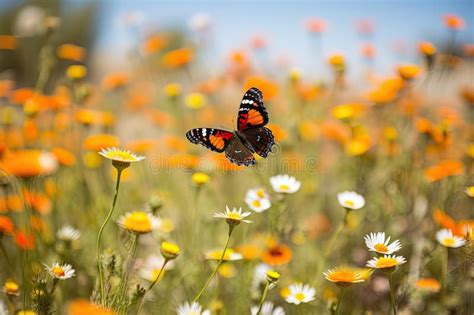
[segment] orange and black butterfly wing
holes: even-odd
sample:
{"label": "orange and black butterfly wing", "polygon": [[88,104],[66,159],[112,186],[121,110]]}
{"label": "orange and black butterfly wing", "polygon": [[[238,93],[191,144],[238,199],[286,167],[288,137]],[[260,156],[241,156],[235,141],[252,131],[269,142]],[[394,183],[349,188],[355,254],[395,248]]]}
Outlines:
{"label": "orange and black butterfly wing", "polygon": [[196,128],[188,131],[186,135],[189,141],[195,144],[200,144],[213,151],[218,152],[224,152],[231,141],[235,136],[233,133],[223,130],[211,128]]}
{"label": "orange and black butterfly wing", "polygon": [[228,160],[235,164],[248,166],[256,163],[255,159],[252,152],[244,145],[238,137],[233,137],[229,142],[229,143],[225,150],[225,154]]}
{"label": "orange and black butterfly wing", "polygon": [[263,103],[263,97],[262,93],[258,88],[252,87],[245,93],[241,102],[238,114],[237,130],[241,132],[251,128],[256,128],[261,127],[267,124],[269,119],[268,114]]}
{"label": "orange and black butterfly wing", "polygon": [[253,128],[247,130],[243,133],[246,141],[250,144],[255,153],[256,153],[262,157],[267,157],[270,152],[271,152],[272,148],[275,143],[273,134],[272,134],[271,130],[265,127],[258,128]]}

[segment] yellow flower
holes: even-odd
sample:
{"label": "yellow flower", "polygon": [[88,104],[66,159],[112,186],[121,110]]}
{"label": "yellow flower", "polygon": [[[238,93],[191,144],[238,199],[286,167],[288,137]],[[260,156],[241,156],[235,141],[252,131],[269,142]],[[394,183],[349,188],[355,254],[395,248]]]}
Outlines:
{"label": "yellow flower", "polygon": [[15,296],[19,295],[19,286],[15,281],[11,280],[6,280],[3,286],[2,291],[8,295],[15,295]]}
{"label": "yellow flower", "polygon": [[136,155],[129,151],[123,150],[116,148],[108,148],[106,149],[102,149],[99,154],[108,159],[112,160],[112,165],[118,169],[122,170],[128,167],[131,162],[136,162],[145,159],[145,157]]}
{"label": "yellow flower", "polygon": [[19,311],[15,314],[18,315],[36,315],[37,313],[31,310],[22,310],[20,311]]}
{"label": "yellow flower", "polygon": [[352,103],[348,104],[344,104],[336,106],[332,109],[332,114],[334,118],[341,120],[347,120],[355,118],[361,114],[364,111],[365,107],[363,104],[355,103]]}
{"label": "yellow flower", "polygon": [[177,83],[169,83],[164,87],[164,91],[167,97],[174,98],[180,95],[182,90],[181,85],[180,85]]}
{"label": "yellow flower", "polygon": [[337,267],[333,269],[327,271],[323,273],[326,279],[327,280],[341,286],[349,286],[355,283],[359,283],[365,281],[359,271],[355,269],[350,267],[343,266],[341,267]]}
{"label": "yellow flower", "polygon": [[[223,261],[229,261],[240,260],[244,257],[241,254],[237,253],[232,249],[231,248],[227,248],[225,252],[225,254],[223,258]],[[223,251],[221,250],[214,250],[206,253],[206,257],[207,259],[219,261],[221,258]]]}
{"label": "yellow flower", "polygon": [[280,274],[277,272],[273,270],[268,270],[266,274],[266,278],[269,283],[274,283],[278,282],[280,278]]}
{"label": "yellow flower", "polygon": [[209,182],[210,176],[205,173],[201,172],[197,172],[193,174],[191,179],[194,184],[199,187]]}
{"label": "yellow flower", "polygon": [[158,228],[160,224],[160,220],[151,214],[143,211],[134,211],[130,212],[119,218],[118,223],[120,226],[130,232],[138,234],[144,234],[149,233]]}
{"label": "yellow flower", "polygon": [[398,71],[401,78],[405,80],[411,80],[419,76],[421,72],[421,68],[416,65],[410,64],[405,64],[407,65],[402,65],[398,67]]}
{"label": "yellow flower", "polygon": [[185,101],[186,106],[192,109],[199,109],[203,107],[205,105],[206,101],[204,95],[203,95],[199,93],[191,93],[187,95]]}
{"label": "yellow flower", "polygon": [[171,259],[175,259],[180,253],[180,249],[178,245],[173,243],[168,242],[164,241],[166,242],[162,242],[161,247],[161,252],[164,258],[169,260]]}
{"label": "yellow flower", "polygon": [[474,186],[470,186],[466,188],[465,191],[466,195],[472,198],[474,197]]}
{"label": "yellow flower", "polygon": [[87,69],[85,66],[79,65],[72,65],[67,68],[66,73],[67,77],[74,80],[78,80],[84,78],[87,74]]}
{"label": "yellow flower", "polygon": [[229,263],[223,263],[220,267],[218,271],[221,276],[225,278],[232,278],[236,276],[237,271],[234,265],[233,265]]}

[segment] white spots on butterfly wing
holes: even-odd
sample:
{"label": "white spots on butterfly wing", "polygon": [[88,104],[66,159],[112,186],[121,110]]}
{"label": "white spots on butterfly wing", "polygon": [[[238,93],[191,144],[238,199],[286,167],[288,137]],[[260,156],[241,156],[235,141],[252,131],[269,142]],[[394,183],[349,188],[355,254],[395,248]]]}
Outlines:
{"label": "white spots on butterfly wing", "polygon": [[204,129],[202,129],[202,135],[204,138],[207,134],[207,131],[204,127]]}

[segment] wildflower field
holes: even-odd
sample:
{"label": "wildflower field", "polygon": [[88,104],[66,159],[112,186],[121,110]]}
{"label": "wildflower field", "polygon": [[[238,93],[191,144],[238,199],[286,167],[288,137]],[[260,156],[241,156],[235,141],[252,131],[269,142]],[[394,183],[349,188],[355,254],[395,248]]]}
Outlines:
{"label": "wildflower field", "polygon": [[[338,22],[338,9],[346,13],[343,0],[337,8],[323,2],[295,4],[300,19],[292,19],[292,3],[250,2],[214,5],[227,14],[219,19],[204,11],[199,2],[139,1],[135,2],[8,1],[0,7],[0,314],[179,314],[264,314],[474,314],[474,28],[474,3],[454,0],[449,9],[440,11],[402,1],[376,5],[381,15],[353,15],[349,21]],[[234,20],[228,14],[244,12],[251,6],[268,8],[267,20],[287,9],[289,19],[276,19],[264,30],[256,15]],[[261,25],[254,32],[242,34],[226,32],[231,24]],[[383,21],[405,9],[420,20],[400,19],[396,25]],[[126,10],[103,16],[107,2],[109,9],[127,5]],[[173,24],[154,19],[153,13],[172,16]],[[290,51],[280,55],[272,40],[286,48]],[[371,1],[354,1],[348,6],[365,5]],[[318,4],[330,13],[318,15]],[[287,37],[286,27],[298,31]],[[412,26],[413,33],[398,30]],[[167,5],[178,10],[167,14]],[[116,42],[118,33],[127,35]]]}

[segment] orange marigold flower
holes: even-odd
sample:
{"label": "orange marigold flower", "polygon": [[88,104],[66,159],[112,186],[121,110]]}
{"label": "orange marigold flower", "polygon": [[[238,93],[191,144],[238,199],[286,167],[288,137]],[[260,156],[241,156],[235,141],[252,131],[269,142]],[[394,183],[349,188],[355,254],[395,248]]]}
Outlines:
{"label": "orange marigold flower", "polygon": [[61,59],[74,61],[79,62],[84,60],[86,54],[86,50],[84,48],[77,45],[71,44],[61,44],[57,49],[57,56]]}
{"label": "orange marigold flower", "polygon": [[14,90],[11,94],[10,99],[11,103],[19,105],[22,105],[29,99],[33,96],[34,92],[31,88],[22,88]]}
{"label": "orange marigold flower", "polygon": [[447,177],[452,176],[459,175],[463,173],[463,166],[462,162],[455,160],[443,160],[437,164],[426,169],[425,170],[425,175],[426,179],[430,182],[435,182]]}
{"label": "orange marigold flower", "polygon": [[52,209],[52,203],[51,201],[45,194],[36,192],[28,191],[25,190],[24,193],[25,200],[29,207],[41,214],[45,215],[50,213]]}
{"label": "orange marigold flower", "polygon": [[258,246],[254,244],[244,244],[237,247],[236,248],[236,252],[240,253],[246,261],[247,260],[254,260],[260,257],[262,252],[261,248]]}
{"label": "orange marigold flower", "polygon": [[340,122],[326,121],[322,123],[321,123],[320,127],[321,131],[321,134],[328,139],[336,141],[342,144],[346,143],[349,140],[351,131],[350,132],[350,127],[345,124],[344,124]]}
{"label": "orange marigold flower", "polygon": [[0,50],[14,50],[16,47],[16,37],[12,35],[0,35]]}
{"label": "orange marigold flower", "polygon": [[67,166],[71,166],[75,164],[76,162],[76,158],[73,153],[63,148],[57,147],[52,149],[52,152],[56,157],[60,165]]}
{"label": "orange marigold flower", "polygon": [[68,311],[67,315],[81,315],[85,314],[94,315],[114,315],[115,313],[113,310],[96,305],[89,301],[90,300],[76,299],[78,300],[74,300],[69,303]]}
{"label": "orange marigold flower", "polygon": [[422,72],[420,67],[416,65],[410,64],[406,64],[398,67],[398,72],[401,78],[408,81],[413,79],[419,76]]}
{"label": "orange marigold flower", "polygon": [[170,125],[173,121],[173,117],[167,113],[163,111],[160,111],[156,109],[149,109],[147,112],[147,117],[155,124],[160,127],[166,127]]}
{"label": "orange marigold flower", "polygon": [[458,223],[456,223],[454,219],[450,217],[450,216],[440,209],[436,209],[433,214],[433,218],[436,223],[442,227],[448,229],[452,231],[454,235],[463,237],[463,232]]}
{"label": "orange marigold flower", "polygon": [[435,293],[439,291],[441,287],[440,283],[437,279],[431,278],[419,278],[415,283],[415,287],[418,289]]}
{"label": "orange marigold flower", "polygon": [[2,167],[6,172],[15,176],[27,178],[42,175],[48,175],[52,173],[56,170],[58,165],[57,160],[53,154],[37,150],[20,150],[16,151],[10,151],[6,153],[0,163]]}
{"label": "orange marigold flower", "polygon": [[321,33],[327,30],[328,24],[325,20],[317,18],[310,18],[305,22],[305,26],[307,30],[311,33]]}
{"label": "orange marigold flower", "polygon": [[6,202],[8,210],[14,212],[19,212],[23,210],[23,205],[21,197],[17,195],[8,195],[6,198]]}
{"label": "orange marigold flower", "polygon": [[194,55],[192,50],[188,48],[183,48],[179,49],[173,50],[164,55],[162,60],[164,64],[168,67],[173,68],[177,68],[182,67],[190,63],[193,59]]}
{"label": "orange marigold flower", "polygon": [[331,54],[328,58],[328,63],[336,69],[344,68],[345,66],[345,57],[343,54],[335,53],[336,54]]}
{"label": "orange marigold flower", "polygon": [[167,43],[167,38],[161,34],[157,34],[152,36],[151,36],[146,39],[142,46],[142,49],[145,54],[151,54],[155,53],[159,51],[165,47]]}
{"label": "orange marigold flower", "polygon": [[344,104],[338,105],[333,107],[331,111],[333,117],[340,120],[347,120],[355,118],[361,115],[364,111],[366,107],[364,104],[356,103],[347,103],[349,104]]}
{"label": "orange marigold flower", "polygon": [[275,141],[279,142],[287,139],[288,135],[287,131],[280,126],[276,124],[268,124],[267,126],[272,132],[275,138]]}
{"label": "orange marigold flower", "polygon": [[36,241],[34,235],[33,235],[21,230],[17,230],[15,233],[15,241],[18,247],[19,246],[21,249],[26,250],[33,250],[35,247]]}
{"label": "orange marigold flower", "polygon": [[447,14],[443,16],[443,22],[446,27],[453,30],[460,30],[464,28],[465,24],[464,20],[460,17],[456,15],[452,14]]}
{"label": "orange marigold flower", "polygon": [[286,264],[290,262],[292,258],[292,252],[290,248],[286,245],[282,244],[277,244],[275,245],[270,247],[266,250],[263,253],[261,258],[263,262],[264,262],[272,266],[277,266]]}
{"label": "orange marigold flower", "polygon": [[13,221],[8,217],[6,216],[0,216],[0,236],[5,235],[13,235],[14,231],[15,230]]}
{"label": "orange marigold flower", "polygon": [[278,85],[275,83],[263,77],[256,76],[252,76],[248,78],[247,79],[244,84],[244,89],[245,91],[253,87],[255,87],[261,90],[263,94],[263,97],[264,101],[273,99],[278,93]]}
{"label": "orange marigold flower", "polygon": [[107,90],[111,90],[118,89],[125,86],[128,83],[129,79],[127,74],[120,72],[116,72],[118,73],[111,73],[105,76],[102,81],[102,87]]}
{"label": "orange marigold flower", "polygon": [[103,148],[107,148],[118,147],[120,146],[120,143],[119,138],[113,135],[107,134],[97,134],[95,135],[91,135],[84,139],[83,145],[85,149],[92,151],[99,151]]}
{"label": "orange marigold flower", "polygon": [[361,155],[365,153],[371,148],[373,144],[371,138],[367,135],[360,135],[354,137],[348,141],[345,145],[345,149],[346,153],[352,156],[357,156]]}
{"label": "orange marigold flower", "polygon": [[129,143],[125,146],[126,148],[127,149],[138,154],[145,154],[151,151],[157,146],[158,142],[157,140],[151,139],[140,139]]}
{"label": "orange marigold flower", "polygon": [[432,43],[424,41],[425,42],[420,42],[418,45],[418,49],[420,52],[421,53],[426,56],[431,56],[435,54],[436,52],[436,48]]}
{"label": "orange marigold flower", "polygon": [[11,80],[0,80],[0,98],[5,98],[10,97],[12,90],[14,86],[14,82]]}

